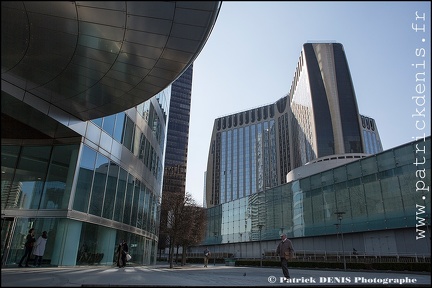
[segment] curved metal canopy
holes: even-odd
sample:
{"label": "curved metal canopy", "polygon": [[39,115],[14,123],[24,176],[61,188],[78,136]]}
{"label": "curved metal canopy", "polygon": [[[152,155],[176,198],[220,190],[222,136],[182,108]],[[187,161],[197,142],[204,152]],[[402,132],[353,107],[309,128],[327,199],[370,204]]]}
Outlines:
{"label": "curved metal canopy", "polygon": [[14,85],[83,121],[94,119],[127,110],[147,100],[170,85],[196,58],[207,40],[214,25],[221,6],[221,1],[189,2],[181,1],[14,1],[1,1],[1,66],[2,80]]}

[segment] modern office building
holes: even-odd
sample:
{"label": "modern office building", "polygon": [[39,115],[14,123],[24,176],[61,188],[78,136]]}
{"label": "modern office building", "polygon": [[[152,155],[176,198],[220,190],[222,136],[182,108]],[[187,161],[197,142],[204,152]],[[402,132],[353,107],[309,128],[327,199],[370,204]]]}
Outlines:
{"label": "modern office building", "polygon": [[[338,43],[307,43],[303,47],[289,94],[273,104],[222,117],[215,120],[210,146],[205,182],[208,218],[208,225],[203,245],[214,245],[215,251],[230,253],[244,257],[260,257],[258,244],[262,242],[265,251],[274,251],[281,232],[287,233],[299,251],[341,252],[337,239],[340,232],[344,233],[347,248],[370,254],[385,253],[430,253],[430,246],[425,245],[430,224],[423,225],[422,241],[416,242],[416,209],[421,210],[425,220],[430,213],[430,197],[424,202],[416,189],[415,159],[418,145],[423,145],[426,175],[425,183],[430,183],[430,137],[383,152],[375,120],[359,114],[346,58],[342,45]],[[338,221],[335,212],[344,212],[340,231],[334,228]]]}
{"label": "modern office building", "polygon": [[124,239],[128,242],[133,261],[138,264],[155,264],[157,249],[165,147],[170,105],[171,84],[190,67],[207,41],[219,13],[221,2],[181,2],[135,1],[81,2],[49,1],[44,2],[2,1],[2,36],[1,130],[2,176],[1,181],[2,265],[16,265],[22,257],[25,237],[30,228],[36,228],[36,236],[48,230],[48,240],[43,263],[49,265],[68,266],[93,264],[113,265],[116,245]]}
{"label": "modern office building", "polygon": [[365,153],[364,142],[362,138],[360,118],[355,94],[346,56],[343,47],[340,43],[305,43],[303,47],[297,66],[289,94],[289,107],[290,111],[288,119],[290,142],[291,169],[299,167],[317,158],[330,155],[349,153]]}
{"label": "modern office building", "polygon": [[171,193],[176,192],[185,193],[187,160],[188,150],[189,128],[192,83],[193,69],[193,63],[189,67],[171,86],[170,111],[168,121],[164,171],[163,192]]}
{"label": "modern office building", "polygon": [[[171,86],[171,91],[169,115],[167,129],[167,134],[164,164],[164,173],[162,189],[162,203],[169,193],[179,193],[185,195],[186,189],[186,175],[188,148],[190,111],[191,105],[191,99],[193,68],[193,63],[188,68]],[[166,236],[159,233],[159,248],[165,248],[167,244]],[[163,227],[167,223],[160,222],[161,231],[164,231]],[[167,211],[162,208],[161,213],[166,215]],[[161,219],[166,219],[166,217],[161,217]]]}
{"label": "modern office building", "polygon": [[[293,169],[304,165],[318,158],[336,154],[355,153],[375,153],[383,151],[374,119],[360,115],[357,106],[356,99],[346,57],[341,43],[306,43],[303,47],[289,94],[272,104],[215,119],[210,146],[206,177],[206,208],[221,204],[263,191],[269,188],[286,183],[286,175]],[[368,124],[363,128],[362,123]],[[363,134],[368,141],[364,141]]]}

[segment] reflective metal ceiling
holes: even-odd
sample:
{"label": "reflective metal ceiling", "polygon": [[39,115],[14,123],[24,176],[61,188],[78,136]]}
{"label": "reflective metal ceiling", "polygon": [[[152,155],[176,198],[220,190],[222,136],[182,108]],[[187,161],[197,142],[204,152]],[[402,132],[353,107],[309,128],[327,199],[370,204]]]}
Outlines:
{"label": "reflective metal ceiling", "polygon": [[1,62],[2,86],[5,81],[20,88],[84,121],[124,111],[147,100],[170,85],[195,59],[203,47],[214,25],[221,6],[221,1],[186,2],[181,1],[15,1],[1,1]]}

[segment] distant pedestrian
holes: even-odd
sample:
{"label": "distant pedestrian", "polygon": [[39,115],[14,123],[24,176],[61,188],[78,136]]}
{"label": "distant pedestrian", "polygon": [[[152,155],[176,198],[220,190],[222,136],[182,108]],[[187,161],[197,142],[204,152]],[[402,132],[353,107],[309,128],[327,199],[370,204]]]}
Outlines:
{"label": "distant pedestrian", "polygon": [[18,265],[19,267],[23,267],[22,264],[22,263],[26,257],[25,267],[29,267],[28,263],[30,259],[34,244],[34,243],[36,240],[34,236],[35,230],[34,228],[31,228],[28,233],[26,237],[25,247],[24,250],[24,254],[21,259]]}
{"label": "distant pedestrian", "polygon": [[116,256],[117,260],[116,263],[119,268],[123,267],[122,256],[122,251],[123,251],[122,247],[123,241],[122,241],[118,244],[116,254],[117,258]]}
{"label": "distant pedestrian", "polygon": [[281,241],[278,245],[276,251],[276,253],[280,258],[282,270],[284,277],[288,279],[290,276],[288,268],[288,264],[287,262],[288,260],[293,258],[294,256],[294,249],[292,243],[287,237],[285,233],[284,233],[282,234],[281,235]]}
{"label": "distant pedestrian", "polygon": [[210,259],[210,254],[211,254],[208,248],[206,247],[204,251],[204,267],[208,267],[209,257]]}
{"label": "distant pedestrian", "polygon": [[125,240],[123,240],[121,246],[121,258],[122,266],[120,267],[124,267],[126,266],[127,258],[126,260],[126,255],[129,253],[128,249],[128,245]]}
{"label": "distant pedestrian", "polygon": [[34,262],[34,266],[40,267],[41,265],[42,259],[44,254],[47,241],[47,231],[43,231],[42,235],[40,236],[39,236],[34,245],[33,252],[33,253],[35,256]]}

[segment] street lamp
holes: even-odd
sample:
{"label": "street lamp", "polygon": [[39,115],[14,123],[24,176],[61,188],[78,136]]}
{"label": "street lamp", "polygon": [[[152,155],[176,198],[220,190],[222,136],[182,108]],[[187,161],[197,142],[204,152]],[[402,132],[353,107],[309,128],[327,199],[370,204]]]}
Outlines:
{"label": "street lamp", "polygon": [[343,260],[344,270],[346,270],[346,263],[344,247],[344,242],[343,233],[341,225],[342,217],[343,219],[343,214],[345,214],[346,213],[342,211],[338,211],[333,214],[337,214],[336,215],[339,222],[338,224],[335,224],[337,230],[340,226],[341,230],[340,228],[342,242],[342,246]]}
{"label": "street lamp", "polygon": [[214,233],[213,231],[214,235],[215,239],[216,237],[216,242],[214,248],[214,257],[213,255],[214,261],[214,267],[215,265],[216,255],[216,251],[217,239],[217,235],[218,235],[216,231]]}
{"label": "street lamp", "polygon": [[262,267],[262,254],[261,241],[261,237],[262,227],[264,226],[263,224],[259,224],[258,226],[260,234],[259,241],[260,258],[260,267]]}

